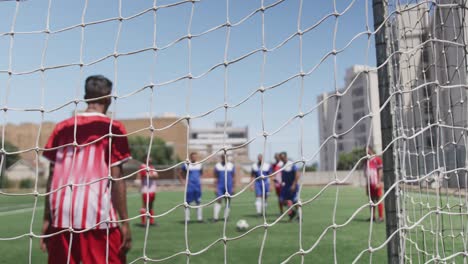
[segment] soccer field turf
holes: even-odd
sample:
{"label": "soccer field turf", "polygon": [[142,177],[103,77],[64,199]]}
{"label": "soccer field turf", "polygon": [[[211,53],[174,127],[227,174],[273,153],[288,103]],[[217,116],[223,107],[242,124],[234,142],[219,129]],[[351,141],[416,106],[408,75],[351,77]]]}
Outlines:
{"label": "soccer field turf", "polygon": [[[331,187],[311,203],[303,206],[303,219],[302,242],[304,250],[308,250],[319,240],[318,244],[311,253],[305,255],[305,263],[329,263],[334,262],[333,229],[329,229],[320,240],[319,237],[327,227],[331,225],[336,196],[336,187]],[[151,258],[158,259],[164,258],[185,250],[185,243],[183,215],[183,208],[181,207],[156,220],[159,226],[149,228],[146,250],[146,255]],[[369,210],[365,207],[345,226],[336,230],[336,255],[339,263],[351,263],[361,251],[368,248],[370,223],[365,220],[369,218]],[[279,263],[295,252],[299,250],[299,222],[288,222],[285,217],[268,229],[262,259],[262,263]],[[2,239],[28,233],[32,217],[33,197],[14,197],[0,196],[0,235]],[[259,228],[237,240],[227,242],[227,263],[257,263],[264,234],[264,228]],[[246,219],[251,228],[263,223],[263,219],[255,217],[254,194],[248,190],[233,200],[231,214],[226,229],[226,236],[230,238],[242,235],[236,229],[235,225],[238,219]],[[203,223],[190,223],[187,227],[189,248],[192,253],[202,250],[223,236],[223,221],[212,223],[207,221]],[[340,186],[336,211],[336,224],[343,224],[367,201],[363,188],[346,187]],[[30,242],[29,235],[22,238],[8,241],[0,241],[1,263],[28,263]],[[160,214],[169,210],[182,202],[184,193],[175,191],[160,191],[157,196],[155,204],[156,213]],[[224,243],[219,241],[201,254],[190,258],[190,263],[224,263]],[[144,255],[144,246],[145,228],[137,225],[140,219],[132,221],[133,246],[128,255],[128,263]],[[385,223],[373,224],[371,239],[371,246],[376,247],[382,244],[385,239]],[[138,214],[141,203],[140,195],[136,193],[129,193],[128,201],[130,217]],[[39,250],[38,239],[33,239],[31,257],[33,263],[46,263],[46,254]],[[269,203],[267,220],[270,224],[279,217],[276,196],[272,196]],[[33,231],[39,235],[41,225],[43,201],[39,200],[37,214],[33,223]],[[386,263],[386,247],[372,254],[372,263]],[[318,187],[307,187],[302,190],[302,201],[310,199],[322,188]],[[186,256],[181,254],[163,263],[186,263]],[[212,205],[203,210],[205,220],[211,219],[213,212]],[[365,252],[357,263],[369,263],[370,254]],[[214,197],[213,191],[207,191],[202,195],[205,202]],[[301,258],[297,256],[291,259],[291,263],[299,263]],[[195,211],[192,211],[192,219],[196,218]]]}

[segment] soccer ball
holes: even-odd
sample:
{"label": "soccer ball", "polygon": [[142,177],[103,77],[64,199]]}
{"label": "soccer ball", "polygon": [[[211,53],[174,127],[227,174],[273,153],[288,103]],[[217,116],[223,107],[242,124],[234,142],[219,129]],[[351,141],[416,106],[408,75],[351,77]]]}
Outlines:
{"label": "soccer ball", "polygon": [[246,220],[242,219],[238,220],[236,226],[238,231],[244,231],[248,229],[249,227],[249,225]]}

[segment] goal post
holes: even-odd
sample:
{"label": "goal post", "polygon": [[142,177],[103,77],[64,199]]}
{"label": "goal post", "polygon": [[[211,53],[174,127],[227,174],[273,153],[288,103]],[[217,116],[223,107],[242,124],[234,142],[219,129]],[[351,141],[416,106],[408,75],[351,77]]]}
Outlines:
{"label": "goal post", "polygon": [[378,79],[379,84],[378,87],[380,99],[380,117],[382,134],[382,145],[383,173],[385,197],[386,232],[387,236],[390,240],[387,245],[388,263],[402,263],[401,255],[404,255],[401,251],[399,232],[398,204],[397,199],[398,185],[396,185],[397,178],[396,177],[394,148],[392,143],[394,136],[394,132],[393,128],[394,122],[392,113],[393,100],[388,101],[390,97],[391,93],[390,89],[391,85],[391,66],[387,62],[391,51],[388,43],[389,39],[388,14],[388,2],[383,0],[372,0],[374,21],[376,60]]}
{"label": "goal post", "polygon": [[373,1],[375,26],[376,30],[380,26],[380,33],[376,32],[377,67],[379,67],[379,88],[382,104],[388,104],[381,109],[384,167],[386,198],[387,227],[389,263],[418,262],[462,262],[466,255],[465,238],[466,228],[463,222],[466,217],[466,171],[466,128],[468,124],[466,100],[467,70],[467,45],[466,1],[440,0],[442,1],[417,1],[413,2]]}

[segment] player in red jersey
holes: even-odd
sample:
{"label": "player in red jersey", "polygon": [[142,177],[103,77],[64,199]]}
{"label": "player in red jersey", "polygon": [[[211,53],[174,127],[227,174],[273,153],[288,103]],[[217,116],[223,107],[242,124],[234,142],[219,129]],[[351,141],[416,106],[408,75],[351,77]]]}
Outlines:
{"label": "player in red jersey", "polygon": [[[373,156],[367,160],[366,166],[364,168],[365,175],[367,180],[366,193],[374,203],[377,203],[381,198],[383,194],[383,186],[382,182],[383,176],[383,164],[382,159],[378,156]],[[384,208],[383,202],[378,204],[378,209],[379,217],[378,221],[381,222],[384,220],[383,212]],[[368,221],[372,220],[375,221],[376,217],[375,211],[375,207],[371,205],[371,217]],[[376,155],[372,148],[368,147],[367,150],[368,155]]]}
{"label": "player in red jersey", "polygon": [[40,245],[42,250],[48,252],[48,263],[94,263],[126,263],[126,252],[131,248],[131,234],[128,222],[124,221],[119,225],[118,220],[128,219],[125,180],[119,180],[122,176],[122,164],[131,158],[125,128],[122,123],[111,119],[105,115],[111,102],[112,82],[102,75],[87,77],[85,84],[85,98],[88,104],[86,111],[57,124],[48,140],[43,155],[51,161],[50,174],[47,184],[47,190],[42,231],[48,238],[41,238]]}
{"label": "player in red jersey", "polygon": [[[141,219],[141,224],[146,226],[146,221],[147,215],[146,217],[147,207],[149,210],[149,215],[154,216],[153,206],[156,194],[157,187],[156,183],[156,179],[159,177],[157,171],[156,173],[155,168],[152,164],[152,160],[150,158],[148,161],[149,166],[146,164],[141,164],[140,169],[141,192],[142,194],[142,208],[140,209]],[[149,217],[150,225],[155,225],[155,221],[153,217]]]}
{"label": "player in red jersey", "polygon": [[274,156],[275,162],[273,165],[273,173],[277,173],[274,176],[274,181],[276,194],[278,198],[278,203],[281,215],[283,212],[283,204],[281,201],[281,196],[280,198],[281,193],[282,181],[282,177],[281,172],[277,172],[283,167],[284,163],[283,163],[280,158],[280,154],[276,152]]}

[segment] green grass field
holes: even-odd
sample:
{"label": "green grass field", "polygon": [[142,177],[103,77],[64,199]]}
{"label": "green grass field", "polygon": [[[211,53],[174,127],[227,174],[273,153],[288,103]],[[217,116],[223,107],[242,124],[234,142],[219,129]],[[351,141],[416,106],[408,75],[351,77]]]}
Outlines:
{"label": "green grass field", "polygon": [[[185,250],[185,243],[183,215],[183,207],[178,209],[158,219],[159,226],[149,228],[146,252],[148,257],[156,259],[165,258]],[[336,195],[336,187],[331,187],[313,202],[303,206],[303,215],[302,244],[305,251],[311,248],[325,229],[332,224],[333,211]],[[339,263],[349,263],[368,247],[370,223],[365,220],[369,217],[369,210],[365,208],[347,225],[336,230],[336,255]],[[262,259],[263,263],[279,263],[295,252],[299,250],[299,222],[288,222],[286,217],[268,229]],[[0,196],[0,235],[2,239],[28,233],[32,218],[32,211],[28,209],[33,207],[34,198],[30,197],[12,197]],[[227,242],[227,263],[254,263],[258,262],[261,245],[265,233],[262,227],[237,240]],[[194,253],[204,249],[223,236],[223,221],[212,223],[208,221],[204,223],[190,223],[187,227],[189,249]],[[246,191],[233,201],[230,219],[227,223],[226,235],[229,239],[240,235],[235,226],[237,220],[246,219],[251,227],[261,224],[263,220],[255,216],[252,192]],[[339,187],[336,220],[336,224],[341,224],[348,220],[367,200],[363,189],[350,187]],[[28,235],[18,239],[0,242],[1,263],[28,263],[30,240]],[[311,253],[305,255],[305,263],[329,263],[334,262],[333,229],[329,229]],[[224,245],[221,240],[199,255],[190,257],[190,263],[224,263]],[[156,200],[156,210],[159,214],[167,211],[183,201],[183,192],[165,191],[158,193]],[[129,262],[143,256],[145,228],[137,226],[139,219],[132,222],[133,246],[127,257]],[[385,239],[385,223],[374,224],[371,237],[371,246],[376,247],[382,244]],[[357,263],[368,263],[371,256],[373,263],[386,263],[386,252],[385,248],[372,254],[365,252]],[[45,263],[46,255],[39,250],[38,239],[33,238],[31,248],[32,263]],[[137,216],[140,206],[140,196],[136,193],[129,193],[128,203],[130,216]],[[268,210],[267,222],[271,223],[279,217],[275,196],[271,198]],[[43,201],[39,202],[37,214],[33,222],[33,231],[38,235],[41,224]],[[303,188],[301,196],[303,200],[309,199],[321,189],[318,187]],[[186,255],[178,255],[164,263],[186,263]],[[212,218],[212,205],[203,210],[206,220]],[[204,202],[213,198],[213,192],[208,191],[203,194]],[[299,263],[301,259],[297,256],[292,258],[290,263]],[[191,218],[195,218],[194,210]]]}

